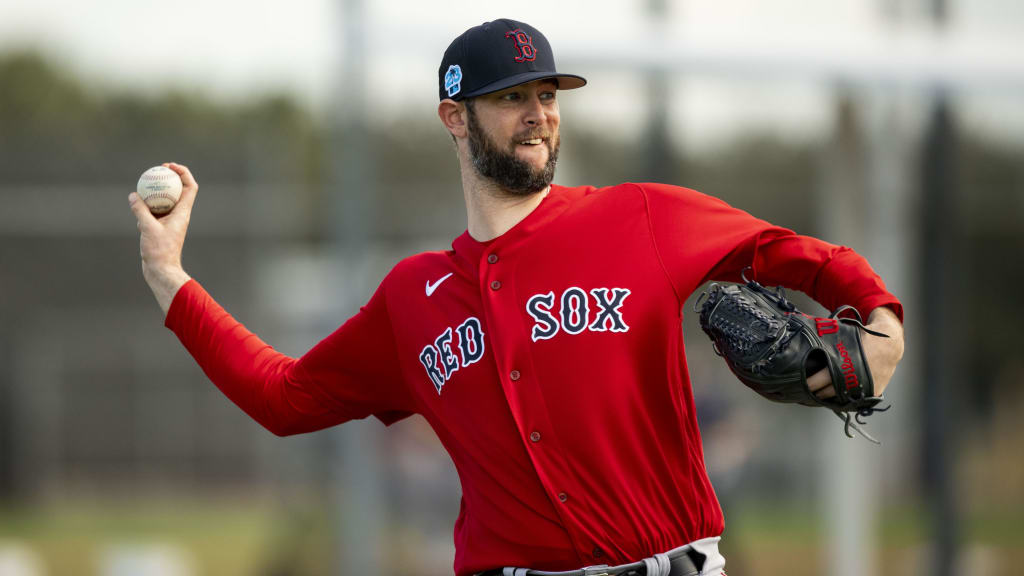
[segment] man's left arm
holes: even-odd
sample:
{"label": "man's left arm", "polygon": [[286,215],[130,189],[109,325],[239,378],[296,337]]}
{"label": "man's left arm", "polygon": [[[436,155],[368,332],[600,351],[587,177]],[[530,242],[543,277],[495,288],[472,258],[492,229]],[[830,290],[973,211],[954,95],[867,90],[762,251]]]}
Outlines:
{"label": "man's left arm", "polygon": [[[655,248],[681,304],[702,283],[712,280],[742,282],[742,275],[768,286],[780,285],[804,292],[831,311],[845,304],[855,307],[872,329],[890,336],[883,338],[864,333],[863,347],[875,384],[875,393],[882,394],[903,352],[903,307],[864,258],[851,249],[798,234],[755,217],[720,200],[689,189],[654,183],[633,184],[640,191],[647,212]],[[809,379],[809,384],[823,389],[821,396],[832,395],[827,374],[818,374]]]}
{"label": "man's left arm", "polygon": [[[717,266],[714,276],[729,275],[738,267],[753,266],[747,276],[765,285],[779,285],[802,291],[831,311],[847,303],[858,310],[869,329],[889,336],[885,338],[862,332],[862,346],[874,383],[874,393],[880,396],[888,385],[904,351],[903,308],[898,299],[887,290],[882,280],[864,257],[847,247],[834,245],[812,237],[799,235],[780,228],[770,228],[758,234],[749,245],[737,250]],[[835,396],[827,371],[823,370],[808,379],[809,387],[823,398]]]}

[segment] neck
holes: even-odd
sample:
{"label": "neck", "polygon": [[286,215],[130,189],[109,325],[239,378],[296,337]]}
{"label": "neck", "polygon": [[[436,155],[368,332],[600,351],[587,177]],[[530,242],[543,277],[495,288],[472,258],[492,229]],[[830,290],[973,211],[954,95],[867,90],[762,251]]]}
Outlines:
{"label": "neck", "polygon": [[471,165],[462,165],[462,180],[468,218],[468,232],[473,239],[483,242],[491,240],[505,233],[525,218],[540,204],[550,191],[550,185],[538,192],[524,196],[513,194],[497,186],[492,182],[479,176]]}

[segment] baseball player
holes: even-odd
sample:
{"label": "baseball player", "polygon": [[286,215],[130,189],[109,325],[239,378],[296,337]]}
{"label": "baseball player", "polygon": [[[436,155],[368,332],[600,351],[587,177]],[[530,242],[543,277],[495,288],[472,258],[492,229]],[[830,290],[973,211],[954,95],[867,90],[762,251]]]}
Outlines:
{"label": "baseball player", "polygon": [[[725,573],[717,544],[724,527],[723,515],[706,473],[680,326],[684,300],[708,279],[737,280],[748,266],[761,282],[802,290],[829,308],[851,303],[884,338],[865,337],[864,352],[881,394],[902,354],[902,307],[863,258],[852,251],[779,228],[696,191],[663,184],[563,187],[552,183],[560,143],[558,91],[583,87],[583,77],[557,72],[550,44],[536,28],[505,18],[471,28],[450,43],[439,69],[439,119],[456,143],[469,225],[448,250],[419,254],[398,263],[356,315],[298,359],[279,354],[232,318],[181,266],[181,250],[198,185],[186,166],[168,164],[185,182],[181,201],[167,217],[155,219],[133,193],[129,198],[141,232],[142,271],[173,331],[215,384],[246,413],[278,436],[309,432],[373,415],[387,425],[417,413],[428,421],[452,457],[464,491],[455,531],[455,574],[624,574],[657,576]],[[824,396],[831,392],[829,375],[819,372],[810,384]]]}

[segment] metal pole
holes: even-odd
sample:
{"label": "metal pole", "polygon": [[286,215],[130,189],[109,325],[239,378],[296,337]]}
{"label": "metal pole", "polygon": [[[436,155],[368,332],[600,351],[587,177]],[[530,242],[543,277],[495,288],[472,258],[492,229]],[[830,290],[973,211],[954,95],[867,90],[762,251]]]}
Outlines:
{"label": "metal pole", "polygon": [[[338,85],[339,103],[333,128],[328,162],[331,185],[328,190],[330,211],[328,235],[340,260],[344,285],[338,292],[352,298],[361,293],[361,272],[365,271],[372,222],[372,155],[368,149],[367,104],[366,91],[367,77],[366,20],[364,0],[343,0],[340,24],[344,53]],[[378,431],[375,424],[366,420],[347,423],[332,432],[333,439],[335,518],[338,541],[335,571],[337,575],[360,574],[370,576],[381,574],[382,499],[380,495],[380,465],[377,457]],[[355,312],[360,302],[352,300],[343,308]]]}
{"label": "metal pole", "polygon": [[344,0],[341,15],[341,33],[344,43],[344,53],[337,85],[338,103],[332,136],[330,164],[332,187],[328,190],[331,220],[327,233],[338,251],[353,255],[365,254],[370,230],[369,217],[372,211],[370,190],[371,156],[368,149],[367,105],[366,86],[368,79],[364,0]]}
{"label": "metal pole", "polygon": [[[0,506],[13,503],[15,499],[14,462],[15,429],[14,424],[14,399],[13,380],[10,369],[0,370]],[[12,366],[11,351],[12,345],[5,331],[0,331],[0,366],[7,367]],[[0,321],[0,326],[14,326],[10,323],[3,321],[7,319],[3,317]]]}
{"label": "metal pole", "polygon": [[[849,439],[842,434],[836,418],[830,412],[818,414],[818,427],[822,450],[819,460],[820,472],[817,476],[823,487],[819,492],[823,495],[822,510],[826,529],[827,573],[836,576],[856,576],[876,573],[874,562],[876,554],[870,533],[876,511],[866,495],[874,491],[873,475],[869,474],[865,462],[876,455],[867,453],[874,447],[861,438]],[[816,219],[824,228],[820,233],[823,239],[834,243],[857,247],[863,246],[869,232],[869,219],[865,206],[867,182],[865,164],[865,143],[862,135],[859,109],[849,91],[845,89],[838,98],[836,126],[833,141],[825,158]]]}
{"label": "metal pole", "polygon": [[[642,180],[665,182],[673,180],[673,166],[674,160],[669,132],[668,120],[669,84],[667,71],[659,68],[650,68],[646,73],[646,83],[648,90],[648,106],[649,116],[646,129],[645,150],[643,167],[644,173],[637,176]],[[664,43],[667,12],[666,0],[648,0],[648,14],[654,43]]]}
{"label": "metal pole", "polygon": [[[916,198],[919,172],[913,163],[917,145],[914,128],[920,126],[913,114],[907,114],[907,86],[882,86],[876,84],[865,86],[868,96],[865,111],[868,159],[867,212],[870,216],[864,254],[883,279],[891,292],[902,298],[910,324],[906,329],[907,342],[920,341],[919,335],[922,331],[920,302],[910,291],[921,266]],[[909,346],[885,394],[894,409],[871,422],[884,444],[868,464],[879,496],[871,499],[876,519],[873,526],[880,529],[885,502],[898,503],[908,494],[914,473],[905,465],[918,457],[923,408],[916,400],[921,389],[919,346]],[[915,5],[905,0],[884,0],[882,10],[890,34],[899,34],[898,28],[914,13]]]}
{"label": "metal pole", "polygon": [[[910,285],[918,273],[921,260],[918,249],[916,211],[912,204],[918,195],[914,192],[917,172],[911,160],[916,143],[912,128],[918,126],[901,107],[904,101],[899,90],[883,90],[875,87],[869,89],[870,99],[865,107],[868,177],[866,212],[870,215],[864,254],[891,292],[902,299],[910,324],[906,330],[907,341],[914,342],[921,330],[919,301],[913,298]],[[879,494],[867,502],[873,508],[870,529],[881,527],[886,503],[897,503],[906,495],[914,473],[905,466],[917,457],[922,409],[916,399],[921,387],[919,346],[909,346],[885,393],[886,400],[894,409],[871,420],[871,429],[884,444],[876,450],[870,450],[866,467],[874,472],[870,475]],[[877,529],[870,533],[879,541]]]}
{"label": "metal pole", "polygon": [[956,331],[945,328],[958,323],[950,314],[956,314],[955,280],[952,271],[957,269],[953,218],[953,147],[955,130],[949,103],[945,95],[939,92],[933,101],[930,125],[924,143],[922,168],[923,214],[923,254],[922,293],[923,307],[922,322],[928,325],[925,334],[923,377],[924,428],[923,447],[923,482],[930,514],[929,521],[932,535],[929,574],[940,576],[951,576],[957,555],[957,519],[953,480],[954,448],[950,432],[958,428],[951,407],[953,401],[957,351],[962,350],[954,340]]}
{"label": "metal pole", "polygon": [[[957,352],[961,349],[954,340],[956,331],[943,329],[956,319],[949,316],[956,313],[955,279],[950,271],[957,270],[954,208],[954,171],[956,134],[953,114],[945,88],[936,88],[933,94],[929,124],[922,151],[923,244],[923,308],[922,321],[927,324],[923,374],[927,389],[924,393],[925,418],[923,482],[927,496],[932,536],[929,573],[938,576],[951,576],[957,556],[957,521],[953,468],[955,455],[950,430],[956,429],[952,408]],[[947,21],[948,12],[946,0],[932,0],[931,15],[936,27],[941,30]]]}

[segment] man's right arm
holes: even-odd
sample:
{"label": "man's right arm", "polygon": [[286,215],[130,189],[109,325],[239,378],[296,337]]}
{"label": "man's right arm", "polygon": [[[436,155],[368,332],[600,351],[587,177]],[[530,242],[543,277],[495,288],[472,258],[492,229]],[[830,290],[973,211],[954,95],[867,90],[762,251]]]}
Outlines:
{"label": "man's right arm", "polygon": [[212,382],[231,400],[251,417],[273,433],[283,435],[311,432],[348,421],[374,415],[387,424],[402,419],[416,410],[402,378],[382,288],[353,317],[299,358],[293,358],[277,351],[225,311],[195,280],[186,283],[174,298],[165,322],[166,327],[172,330]]}
{"label": "man's right arm", "polygon": [[143,275],[165,315],[165,323],[177,336],[209,378],[233,402],[272,433],[283,435],[314,431],[352,419],[375,415],[387,424],[399,420],[414,411],[402,379],[382,288],[360,312],[298,360],[275,351],[231,316],[182,269],[181,256],[187,227],[198,187],[188,168],[173,163],[165,165],[180,175],[184,186],[180,201],[169,214],[157,220],[134,192],[128,199],[138,222]]}

